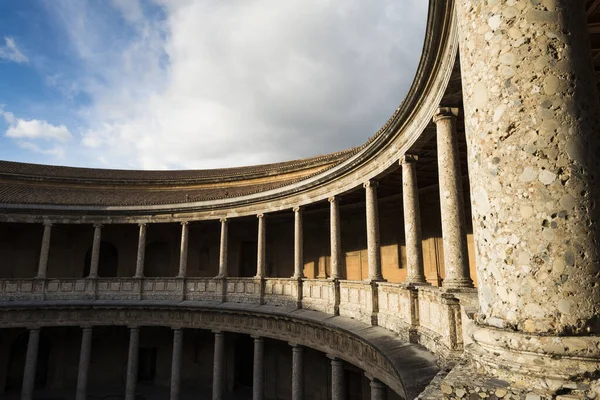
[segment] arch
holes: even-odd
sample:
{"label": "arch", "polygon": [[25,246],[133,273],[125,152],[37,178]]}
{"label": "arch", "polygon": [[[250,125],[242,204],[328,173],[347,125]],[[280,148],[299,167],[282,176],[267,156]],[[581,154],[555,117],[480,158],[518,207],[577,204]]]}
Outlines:
{"label": "arch", "polygon": [[170,248],[168,243],[164,241],[155,241],[147,244],[145,251],[145,256],[144,275],[148,277],[167,277],[172,275],[170,267],[171,259]]}
{"label": "arch", "polygon": [[[119,254],[117,248],[112,243],[105,241],[101,241],[98,268],[98,277],[118,277],[118,266]],[[92,250],[92,246],[90,246],[87,251],[84,260],[83,277],[87,277],[90,271]]]}
{"label": "arch", "polygon": [[[28,345],[29,336],[29,332],[23,332],[16,337],[10,348],[9,359],[6,374],[5,390],[8,392],[20,391],[22,388],[26,354]],[[50,343],[46,336],[41,331],[39,340],[34,389],[43,389],[46,385],[48,375],[48,371],[50,348]]]}

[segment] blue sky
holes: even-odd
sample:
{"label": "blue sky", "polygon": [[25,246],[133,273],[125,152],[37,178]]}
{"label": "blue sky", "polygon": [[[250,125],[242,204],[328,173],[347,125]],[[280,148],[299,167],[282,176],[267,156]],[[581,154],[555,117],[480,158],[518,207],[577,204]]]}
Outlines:
{"label": "blue sky", "polygon": [[0,159],[30,162],[93,167],[163,169],[184,168],[212,168],[280,161],[322,154],[361,144],[384,123],[402,100],[414,76],[422,46],[427,8],[425,0],[348,0],[341,3],[335,0],[232,0],[225,2],[214,0],[3,0],[0,24]]}

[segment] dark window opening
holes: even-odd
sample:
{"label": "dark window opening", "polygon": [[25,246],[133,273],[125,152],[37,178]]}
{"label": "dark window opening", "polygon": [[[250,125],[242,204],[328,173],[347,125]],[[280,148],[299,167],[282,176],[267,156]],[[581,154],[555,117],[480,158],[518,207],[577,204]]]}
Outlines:
{"label": "dark window opening", "polygon": [[[110,242],[101,241],[100,246],[98,269],[98,277],[116,277],[118,269],[118,249]],[[91,246],[86,253],[84,261],[83,277],[89,276],[91,264],[92,248]]]}
{"label": "dark window opening", "polygon": [[240,250],[239,269],[240,273],[240,277],[252,277],[256,275],[257,263],[257,241],[245,241],[241,243]]}

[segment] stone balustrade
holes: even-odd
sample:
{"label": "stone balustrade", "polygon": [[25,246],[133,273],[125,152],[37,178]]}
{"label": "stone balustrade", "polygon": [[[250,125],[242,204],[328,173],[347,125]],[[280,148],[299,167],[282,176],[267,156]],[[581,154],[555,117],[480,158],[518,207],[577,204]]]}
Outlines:
{"label": "stone balustrade", "polygon": [[183,278],[120,278],[0,279],[0,302],[47,301],[107,300],[114,301],[140,300],[161,301],[205,301],[239,303],[309,309],[352,318],[371,325],[377,325],[396,333],[404,340],[421,344],[445,359],[458,356],[463,350],[463,331],[461,314],[475,295],[474,289],[471,293],[460,292],[460,296],[437,287],[409,285],[385,282],[284,278],[247,278],[233,277],[205,278],[201,277]]}

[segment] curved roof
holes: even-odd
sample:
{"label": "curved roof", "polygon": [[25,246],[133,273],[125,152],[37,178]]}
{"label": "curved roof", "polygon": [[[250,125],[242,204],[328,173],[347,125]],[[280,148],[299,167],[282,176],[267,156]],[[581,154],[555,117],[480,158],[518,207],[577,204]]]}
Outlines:
{"label": "curved roof", "polygon": [[51,166],[0,161],[0,208],[3,212],[2,218],[9,220],[16,214],[43,214],[57,219],[69,215],[85,214],[88,220],[104,219],[109,215],[113,220],[137,216],[177,215],[181,219],[249,215],[258,212],[277,211],[318,201],[353,190],[367,180],[379,177],[395,165],[402,154],[408,151],[416,152],[432,137],[431,118],[442,102],[449,83],[456,80],[456,68],[457,40],[453,1],[431,0],[430,4],[423,52],[415,79],[404,101],[379,131],[362,146],[337,153],[288,162],[247,167],[211,170],[155,171],[108,170]]}

